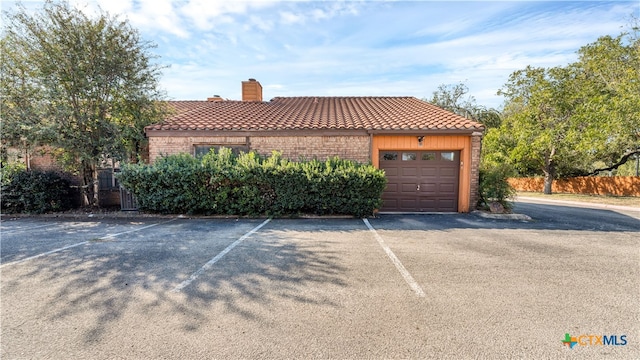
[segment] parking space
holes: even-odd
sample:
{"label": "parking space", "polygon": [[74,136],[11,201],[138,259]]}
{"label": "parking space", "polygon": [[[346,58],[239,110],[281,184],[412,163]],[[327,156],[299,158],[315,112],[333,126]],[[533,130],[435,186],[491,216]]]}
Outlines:
{"label": "parking space", "polygon": [[2,252],[0,260],[4,264],[22,260],[64,247],[70,246],[90,240],[99,238],[111,233],[116,233],[128,230],[134,225],[127,223],[104,223],[92,221],[57,221],[47,219],[43,220],[26,218],[12,221],[3,221],[0,230],[2,234]]}
{"label": "parking space", "polygon": [[[379,232],[420,284],[424,284],[424,290],[447,320],[439,326],[448,334],[456,334],[450,341],[462,354],[486,354],[479,357],[568,358],[579,352],[579,358],[636,358],[639,347],[581,347],[571,354],[554,347],[559,333],[631,334],[635,339],[640,333],[638,322],[640,299],[640,244],[637,231],[604,232],[583,230],[573,228],[558,230],[559,224],[510,222],[492,223],[480,219],[448,218],[449,226],[425,232],[425,228],[434,227],[426,218],[386,217]],[[594,224],[584,224],[588,229]]]}
{"label": "parking space", "polygon": [[[636,220],[622,219],[620,229],[599,230],[590,223],[583,229],[551,223],[489,220],[473,215],[389,215],[374,219],[202,219],[171,218],[108,219],[84,221],[46,220],[35,218],[1,221],[2,358],[385,358],[603,358],[637,358],[640,353],[640,291],[640,245]],[[627,335],[627,346],[562,346],[563,334]]]}

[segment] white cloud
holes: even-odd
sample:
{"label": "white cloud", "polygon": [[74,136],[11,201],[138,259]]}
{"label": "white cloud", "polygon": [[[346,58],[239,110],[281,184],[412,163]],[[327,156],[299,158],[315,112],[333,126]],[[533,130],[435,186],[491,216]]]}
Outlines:
{"label": "white cloud", "polygon": [[273,29],[274,25],[273,21],[258,16],[252,15],[250,18],[249,22],[250,26],[252,26],[262,31],[267,32]]}
{"label": "white cloud", "polygon": [[637,2],[590,2],[514,1],[510,2],[374,1],[340,1],[130,0],[71,0],[78,4],[89,2],[89,9],[99,6],[112,13],[120,13],[141,31],[144,38],[158,43],[157,51],[163,64],[172,64],[162,79],[163,86],[173,99],[203,99],[214,94],[233,99],[240,98],[240,81],[255,77],[262,83],[266,99],[276,96],[319,95],[405,95],[428,98],[438,85],[465,82],[480,104],[497,107],[501,101],[495,94],[512,72],[528,65],[548,67],[568,64],[576,59],[576,50],[606,34],[618,35],[632,13],[637,14]]}
{"label": "white cloud", "polygon": [[328,13],[321,9],[315,9],[311,11],[311,16],[315,21],[325,19],[330,17],[330,15]]}
{"label": "white cloud", "polygon": [[[115,15],[116,14],[124,14],[129,12],[133,10],[134,0],[102,0],[97,3],[101,9]],[[76,0],[73,2],[79,5],[87,2],[80,0]]]}
{"label": "white cloud", "polygon": [[241,1],[219,0],[188,0],[186,4],[182,4],[179,8],[179,13],[193,23],[198,31],[205,31],[214,29],[221,17],[226,17],[227,21],[230,19],[229,15],[233,15],[246,14],[254,9],[260,9],[274,5],[275,1]]}
{"label": "white cloud", "polygon": [[135,13],[131,15],[131,20],[134,25],[143,26],[150,29],[157,29],[182,38],[187,38],[189,34],[181,20],[176,13],[174,6],[174,2],[170,0],[139,0],[139,7]]}
{"label": "white cloud", "polygon": [[284,11],[280,12],[280,17],[282,22],[289,25],[292,24],[304,23],[305,22],[305,18],[303,15],[295,14],[289,11]]}
{"label": "white cloud", "polygon": [[167,33],[182,38],[186,38],[189,34],[181,20],[175,11],[174,2],[170,0],[97,0],[93,2],[89,2],[81,0],[71,0],[70,3],[77,8],[88,13],[97,14],[100,10],[108,12],[111,15],[120,17],[129,20],[132,26],[143,31],[153,31]]}

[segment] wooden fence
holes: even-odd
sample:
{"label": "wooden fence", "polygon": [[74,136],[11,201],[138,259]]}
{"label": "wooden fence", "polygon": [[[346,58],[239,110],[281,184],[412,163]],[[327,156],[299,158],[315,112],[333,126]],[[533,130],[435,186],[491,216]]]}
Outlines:
{"label": "wooden fence", "polygon": [[[636,176],[628,176],[624,177],[579,177],[554,180],[552,188],[552,192],[557,193],[568,193],[598,195],[633,196],[640,196],[640,177]],[[512,178],[507,181],[517,190],[521,191],[542,192],[544,187],[544,178]]]}

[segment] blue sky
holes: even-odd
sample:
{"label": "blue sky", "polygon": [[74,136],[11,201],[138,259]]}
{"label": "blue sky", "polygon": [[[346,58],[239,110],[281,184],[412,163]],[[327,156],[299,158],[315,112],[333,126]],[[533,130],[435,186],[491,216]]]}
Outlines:
{"label": "blue sky", "polygon": [[[628,25],[632,14],[640,18],[640,1],[497,1],[332,1],[104,0],[71,0],[73,4],[90,13],[99,8],[128,19],[144,38],[157,44],[155,51],[161,64],[170,66],[164,70],[161,85],[171,100],[203,100],[215,94],[230,99],[240,99],[241,81],[254,78],[262,83],[265,101],[277,96],[412,96],[428,99],[439,85],[464,82],[479,104],[498,108],[503,100],[495,94],[512,72],[528,65],[547,67],[567,64],[575,60],[578,49],[604,35],[617,35]],[[30,8],[39,6],[40,2],[23,1]],[[2,0],[4,10],[14,2]]]}

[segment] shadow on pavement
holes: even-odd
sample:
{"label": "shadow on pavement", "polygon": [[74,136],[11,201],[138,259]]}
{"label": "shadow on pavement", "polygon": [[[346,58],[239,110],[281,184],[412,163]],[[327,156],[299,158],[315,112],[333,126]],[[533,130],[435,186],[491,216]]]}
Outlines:
{"label": "shadow on pavement", "polygon": [[[306,291],[315,287],[340,289],[346,285],[347,269],[329,245],[318,242],[303,242],[280,238],[279,234],[264,231],[258,241],[246,240],[185,289],[176,294],[170,291],[180,282],[180,277],[189,276],[186,264],[195,264],[196,269],[216,254],[202,253],[197,260],[184,253],[185,242],[180,241],[181,233],[167,234],[162,240],[144,241],[91,241],[70,251],[64,251],[32,261],[7,267],[2,290],[4,306],[20,308],[21,297],[33,296],[29,303],[33,312],[27,317],[37,318],[53,327],[62,328],[67,324],[82,324],[74,331],[81,331],[85,344],[101,341],[127,315],[145,313],[158,322],[170,317],[176,320],[167,326],[177,326],[182,331],[195,331],[205,324],[215,323],[214,313],[230,313],[247,320],[262,322],[269,309],[285,302],[333,308],[339,306],[320,293]],[[3,325],[12,326],[6,318]]]}

